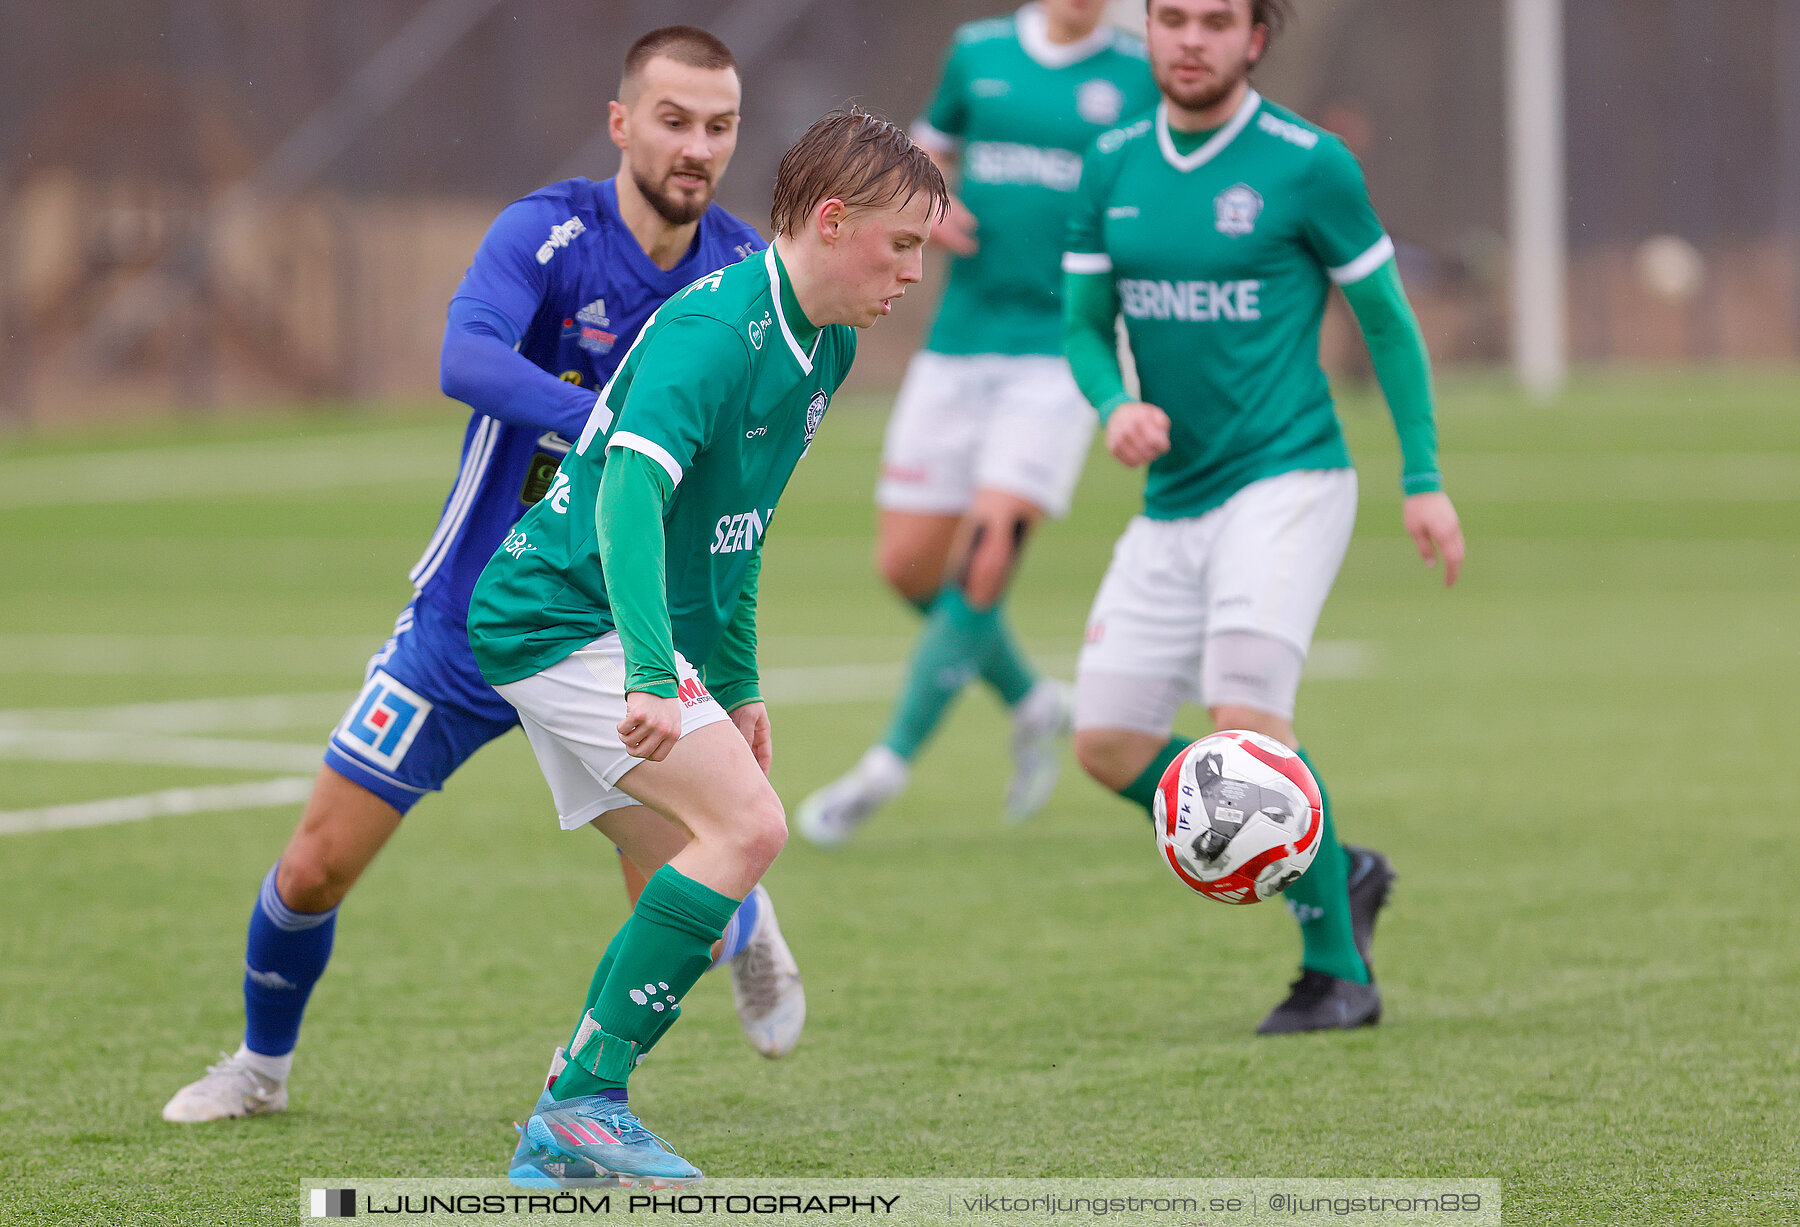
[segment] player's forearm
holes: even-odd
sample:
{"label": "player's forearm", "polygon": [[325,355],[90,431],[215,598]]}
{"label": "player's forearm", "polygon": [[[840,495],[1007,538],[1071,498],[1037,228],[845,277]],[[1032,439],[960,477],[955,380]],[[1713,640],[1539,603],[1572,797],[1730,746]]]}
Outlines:
{"label": "player's forearm", "polygon": [[596,394],[541,370],[513,348],[518,338],[512,325],[500,312],[473,300],[458,297],[451,304],[440,361],[440,383],[445,394],[486,415],[508,423],[557,432],[571,439],[579,437],[595,404]]}
{"label": "player's forearm", "polygon": [[752,557],[734,614],[702,670],[703,680],[716,701],[727,711],[762,700],[757,664],[756,613],[761,554],[760,548]]}
{"label": "player's forearm", "polygon": [[1443,489],[1438,466],[1436,428],[1428,351],[1401,284],[1396,264],[1391,259],[1370,276],[1343,288],[1367,343],[1374,370],[1392,416],[1402,455],[1402,488],[1408,495]]}
{"label": "player's forearm", "polygon": [[1119,305],[1110,273],[1063,273],[1064,326],[1064,350],[1077,386],[1105,421],[1115,408],[1134,399],[1125,388],[1116,345],[1114,324]]}
{"label": "player's forearm", "polygon": [[635,451],[616,447],[609,452],[601,480],[596,513],[597,540],[607,597],[626,661],[626,692],[641,691],[667,698],[676,696],[678,684],[666,586],[666,547],[662,517],[674,485],[658,463]]}

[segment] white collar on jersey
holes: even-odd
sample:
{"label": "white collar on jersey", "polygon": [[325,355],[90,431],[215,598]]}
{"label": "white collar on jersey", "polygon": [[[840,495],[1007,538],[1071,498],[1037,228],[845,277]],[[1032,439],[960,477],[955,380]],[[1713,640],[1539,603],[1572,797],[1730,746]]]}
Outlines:
{"label": "white collar on jersey", "polygon": [[773,243],[765,251],[765,263],[770,281],[773,310],[787,345],[804,374],[809,375],[813,372],[813,359],[825,330],[821,327],[816,335],[810,352],[803,350],[799,345],[786,319],[782,304],[782,283]]}
{"label": "white collar on jersey", "polygon": [[1223,151],[1248,123],[1262,102],[1261,95],[1253,88],[1249,88],[1240,106],[1228,122],[1201,146],[1185,156],[1178,153],[1173,142],[1169,127],[1167,101],[1160,102],[1155,113],[1155,126],[1158,143],[1165,160],[1176,169],[1185,173],[1204,165]]}
{"label": "white collar on jersey", "polygon": [[1112,45],[1113,33],[1109,24],[1103,20],[1090,35],[1073,43],[1061,44],[1052,41],[1048,34],[1048,22],[1040,5],[1034,1],[1018,9],[1016,17],[1018,39],[1025,53],[1046,70],[1064,68],[1089,58]]}

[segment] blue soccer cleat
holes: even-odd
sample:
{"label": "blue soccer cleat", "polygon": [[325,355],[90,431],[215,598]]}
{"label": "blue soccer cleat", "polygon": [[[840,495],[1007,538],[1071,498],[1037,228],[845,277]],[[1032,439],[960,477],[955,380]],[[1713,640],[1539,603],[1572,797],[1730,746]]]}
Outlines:
{"label": "blue soccer cleat", "polygon": [[[516,1187],[540,1188],[619,1187],[619,1181],[608,1173],[597,1168],[588,1160],[533,1145],[527,1136],[526,1126],[514,1123],[521,1136],[509,1165],[508,1177]],[[541,1095],[534,1109],[534,1114],[554,1107],[556,1103],[547,1089]]]}
{"label": "blue soccer cleat", "polygon": [[625,1104],[600,1095],[582,1096],[549,1103],[548,1091],[522,1130],[520,1152],[547,1152],[550,1162],[581,1160],[624,1188],[642,1185],[655,1189],[687,1185],[701,1179],[700,1171],[678,1155],[664,1141],[646,1129]]}

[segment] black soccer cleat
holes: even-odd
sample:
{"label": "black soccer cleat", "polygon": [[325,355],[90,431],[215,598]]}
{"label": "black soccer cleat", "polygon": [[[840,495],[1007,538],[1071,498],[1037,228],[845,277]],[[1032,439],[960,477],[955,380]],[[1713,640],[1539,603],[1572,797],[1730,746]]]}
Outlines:
{"label": "black soccer cleat", "polygon": [[1350,1029],[1378,1024],[1381,1014],[1381,996],[1374,982],[1364,985],[1303,967],[1300,978],[1292,983],[1290,995],[1267,1016],[1257,1029],[1259,1035],[1287,1034],[1332,1029]]}
{"label": "black soccer cleat", "polygon": [[1374,975],[1371,954],[1372,942],[1378,913],[1385,906],[1391,887],[1398,876],[1391,862],[1382,852],[1345,843],[1342,848],[1348,857],[1347,888],[1354,943],[1372,979]]}

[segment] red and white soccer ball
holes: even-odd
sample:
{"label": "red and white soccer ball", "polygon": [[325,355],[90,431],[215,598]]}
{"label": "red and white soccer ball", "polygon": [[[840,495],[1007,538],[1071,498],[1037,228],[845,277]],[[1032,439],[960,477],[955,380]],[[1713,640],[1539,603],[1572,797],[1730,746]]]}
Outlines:
{"label": "red and white soccer ball", "polygon": [[1253,732],[1237,730],[1217,732],[1190,745],[1164,770],[1152,808],[1160,851],[1176,877],[1201,896],[1231,904],[1252,904],[1279,894],[1304,874],[1317,853],[1323,826],[1321,795],[1314,777],[1297,754],[1275,739]]}

